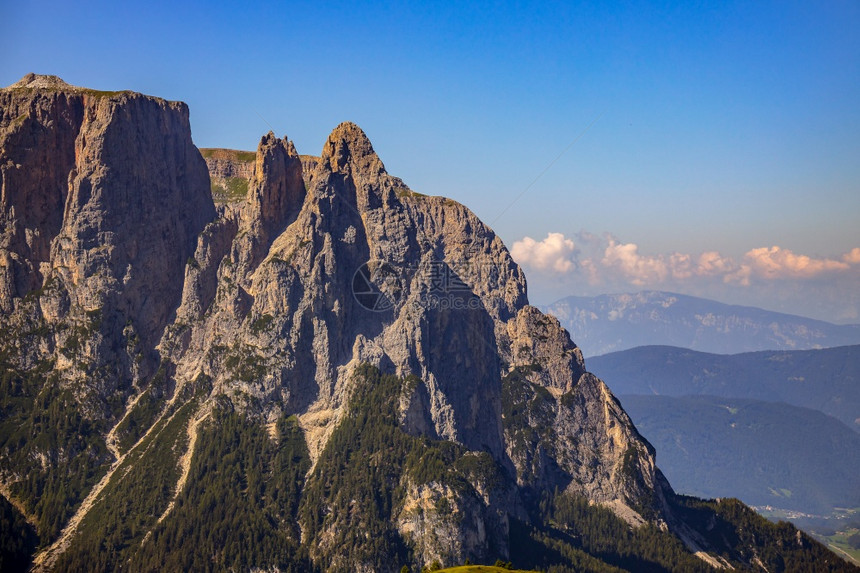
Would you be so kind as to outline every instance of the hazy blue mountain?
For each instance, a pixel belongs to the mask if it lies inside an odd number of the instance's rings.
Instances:
[[[860,344],[860,325],[839,325],[803,317],[769,311],[752,307],[729,305],[706,299],[659,291],[645,291],[637,293],[564,298],[542,309],[558,318],[587,357],[647,345],[668,345],[715,353],[726,354],[764,350],[798,350]]]
[[[719,355],[666,346],[648,346],[593,357],[588,360],[589,369],[608,382],[616,394],[707,395],[777,401],[818,410],[837,418],[855,431],[860,431],[860,346],[848,346],[818,350],[757,352],[732,355]]]
[[[683,396],[626,395],[619,398],[640,431],[656,448],[658,465],[678,491],[702,497],[737,497],[749,504],[795,510],[815,514],[829,514],[834,507],[860,507],[860,436],[835,419],[815,410],[785,404],[743,399],[708,396]]]

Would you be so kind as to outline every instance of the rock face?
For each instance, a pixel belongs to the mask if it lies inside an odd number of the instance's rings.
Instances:
[[[2,236],[0,246],[0,304],[5,312],[11,311],[13,300],[43,285],[42,264],[49,265],[51,242],[60,232],[66,200],[69,193],[69,176],[76,164],[76,139],[83,121],[84,111],[83,98],[59,91],[48,90],[32,93],[30,88],[0,90],[0,142],[0,173],[2,177],[2,194],[0,200],[2,223]]]
[[[232,177],[238,177],[246,180],[250,180],[254,171],[254,166],[255,154],[248,152],[237,150],[212,148],[200,150],[206,162],[210,177],[212,181],[225,180]]]
[[[216,216],[208,188],[206,166],[190,138],[187,105],[127,92],[98,92],[71,87],[55,77],[26,77],[17,84],[0,92],[0,169],[2,173],[2,198],[0,202],[0,294],[0,308],[9,313],[25,294],[41,289],[37,315],[51,326],[87,320],[97,323],[98,337],[78,337],[74,344],[83,346],[92,371],[103,366],[116,370],[111,377],[134,378],[133,371],[152,364],[154,348],[180,302],[186,263],[204,226]],[[131,336],[138,342],[130,355],[115,343]],[[63,332],[56,332],[52,342],[58,348],[69,342]],[[126,385],[116,380],[112,387]]]
[[[251,521],[282,524],[257,536],[291,549],[289,555],[254,564],[265,569],[280,563],[334,570],[400,570],[392,555],[417,565],[509,556],[511,522],[540,522],[539,505],[553,492],[609,507],[630,524],[676,524],[667,497],[674,494],[655,466],[653,449],[640,435],[604,383],[586,371],[580,351],[557,321],[528,304],[525,277],[499,238],[464,206],[446,198],[420,196],[387,171],[361,128],[344,122],[330,134],[319,158],[298,155],[290,140],[264,135],[252,162],[234,152],[206,152],[211,178],[246,180],[246,192],[214,206],[203,158],[191,142],[186,106],[128,92],[90,92],[48,77],[29,77],[0,92],[0,160],[2,183],[0,294],[4,376],[21,381],[17,392],[28,406],[10,410],[9,418],[27,431],[50,433],[50,440],[2,441],[2,484],[38,524],[47,548],[35,558],[39,569],[95,567],[87,556],[97,553],[108,567],[127,562],[143,567],[185,523],[197,482],[235,474],[245,476],[223,496],[252,491],[263,481],[269,494],[242,502],[243,511],[259,511]],[[272,475],[234,464],[239,457],[288,447],[292,453]],[[58,405],[77,416],[57,430],[36,425],[34,413]],[[58,504],[45,503],[36,491],[51,491],[66,472],[79,477]],[[259,446],[231,450],[216,459],[200,457],[229,440]],[[52,388],[54,405],[34,402],[41,386]],[[276,485],[292,468],[301,468],[287,485]],[[68,446],[71,434],[87,442]]]
[[[210,177],[212,194],[217,205],[227,208],[234,204],[243,202],[247,195],[249,184],[254,172],[256,154],[252,152],[226,149],[200,149],[206,162]]]

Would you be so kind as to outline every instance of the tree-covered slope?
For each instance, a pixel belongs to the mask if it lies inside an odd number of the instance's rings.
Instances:
[[[766,505],[812,514],[829,515],[835,507],[860,507],[860,436],[836,420],[817,411],[783,404],[743,399],[706,396],[675,397],[646,395],[624,395],[619,398],[641,432],[657,448],[659,465],[676,490],[701,497],[737,497],[757,507]]]
[[[359,369],[347,412],[311,473],[305,444],[294,417],[283,418],[268,432],[258,423],[232,411],[226,401],[215,405],[199,429],[198,444],[190,462],[189,483],[166,514],[168,497],[123,494],[92,513],[79,538],[56,562],[59,570],[92,571],[113,570],[125,562],[136,571],[188,570],[201,571],[243,570],[276,567],[283,571],[399,571],[404,565],[415,571],[434,564],[449,565],[469,559],[473,563],[495,563],[500,555],[519,568],[560,572],[710,571],[712,566],[692,553],[678,537],[652,524],[633,527],[608,509],[590,503],[588,499],[559,491],[543,492],[538,500],[522,501],[525,514],[507,519],[488,500],[508,495],[516,489],[511,475],[485,454],[467,450],[452,443],[411,436],[398,427],[397,404],[403,394],[413,391],[417,380],[386,375],[370,365]],[[770,571],[849,571],[850,567],[817,543],[787,524],[772,525],[735,500],[709,502],[673,495],[667,502],[688,533],[709,544],[717,562],[741,570],[756,570],[756,558]],[[154,478],[164,453],[154,446],[150,462],[141,456],[117,487],[141,492]],[[442,549],[432,563],[421,564],[419,547],[429,543]],[[482,530],[494,538],[493,543],[463,546],[463,540],[478,539]],[[160,517],[150,529],[135,526],[145,516]],[[172,434],[167,427],[165,437],[154,441],[169,444]],[[186,406],[199,406],[193,398]]]

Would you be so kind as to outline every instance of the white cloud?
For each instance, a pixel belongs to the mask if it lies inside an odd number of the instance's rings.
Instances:
[[[860,247],[856,247],[847,253],[842,256],[843,262],[853,265],[860,265]]]
[[[606,268],[627,278],[633,285],[642,286],[653,283],[659,283],[664,281],[669,273],[669,266],[664,257],[644,256],[639,254],[637,245],[633,243],[620,244],[610,237],[609,243],[605,249],[601,265]]]
[[[787,249],[783,249],[777,246],[752,249],[744,255],[745,262],[758,277],[765,279],[798,278],[811,278],[826,273],[849,270],[850,265],[846,262],[829,259],[815,259],[805,255],[798,255]],[[848,258],[855,252],[851,251],[842,258]]]
[[[680,282],[710,277],[718,278],[727,283],[749,285],[752,280],[768,281],[786,279],[809,279],[850,270],[855,266],[860,267],[860,246],[836,258],[817,258],[795,253],[791,250],[776,246],[755,248],[748,251],[739,262],[716,251],[707,251],[697,255],[679,252],[651,255],[641,254],[637,243],[623,243],[608,233],[602,237],[584,231],[577,236],[577,242],[554,231],[541,241],[526,237],[514,243],[511,252],[513,258],[525,267],[540,271],[550,271],[560,274],[575,274],[583,276],[591,285],[621,280],[636,286],[657,286],[667,282]]]
[[[737,266],[731,257],[726,257],[715,251],[708,251],[702,253],[698,258],[696,270],[696,274],[700,276],[724,276],[736,272]]]
[[[573,240],[565,238],[562,233],[548,233],[547,237],[541,241],[537,241],[529,237],[525,237],[521,240],[513,243],[511,250],[512,257],[521,265],[543,271],[552,271],[558,273],[567,273],[574,270],[573,256],[575,251],[575,244]]]

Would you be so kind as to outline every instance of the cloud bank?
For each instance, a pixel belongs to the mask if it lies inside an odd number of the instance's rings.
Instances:
[[[583,295],[648,289],[677,291],[702,296],[718,297],[722,300],[802,314],[799,310],[806,309],[806,314],[834,321],[856,321],[860,316],[860,246],[834,257],[819,257],[800,254],[779,246],[752,248],[738,259],[713,251],[694,253],[643,254],[636,243],[621,241],[611,234],[597,235],[583,231],[571,238],[559,233],[549,233],[542,241],[527,237],[513,243],[510,254],[528,273],[531,290],[556,298],[573,294]]]

